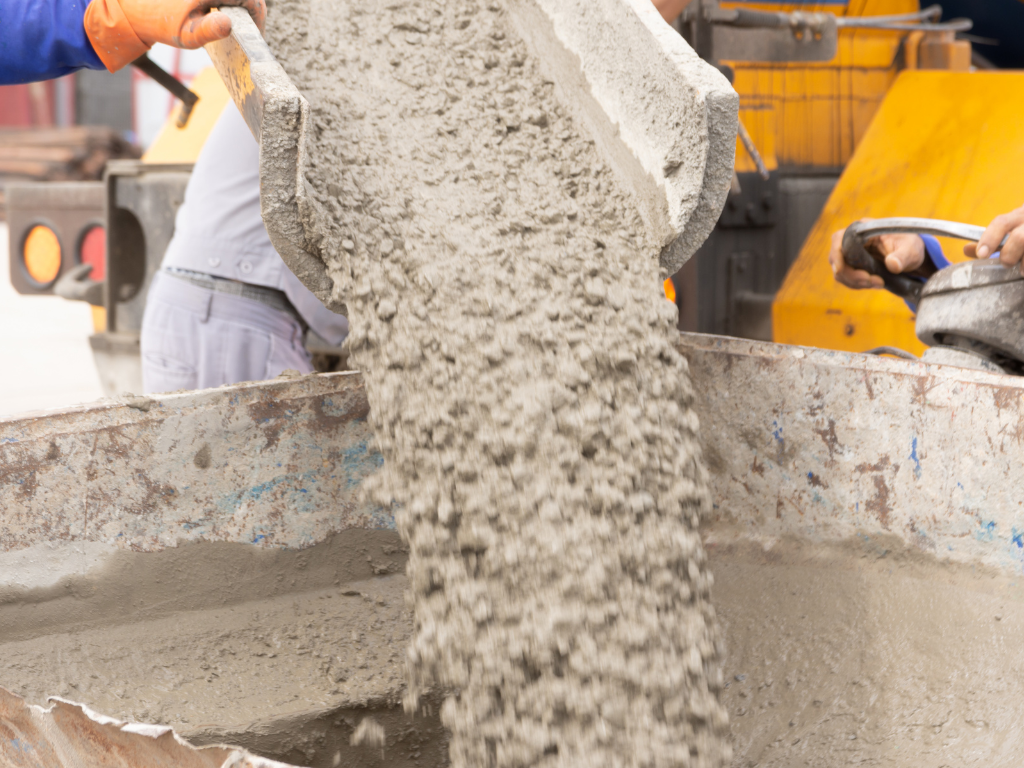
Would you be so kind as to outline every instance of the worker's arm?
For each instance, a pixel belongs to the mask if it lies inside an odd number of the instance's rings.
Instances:
[[[0,84],[5,85],[52,79],[83,68],[98,69],[104,68],[86,34],[83,21],[88,0],[3,0],[0,15]]]
[[[1001,263],[1009,267],[1020,264],[1024,258],[1024,206],[1008,213],[996,217],[989,225],[978,242],[965,245],[964,252],[968,257],[982,259],[998,257]],[[944,255],[939,242],[929,235],[902,235],[884,235],[873,239],[872,243],[886,256],[886,266],[889,271],[897,274],[912,271],[921,266],[926,259],[931,261],[937,269],[943,269],[951,263]],[[883,288],[882,278],[850,267],[845,263],[842,253],[842,241],[845,229],[833,234],[829,258],[836,281],[851,288]],[[1005,237],[1006,242],[999,248]]]
[[[652,0],[654,5],[666,22],[671,24],[686,8],[690,4],[691,0]]]
[[[0,0],[0,84],[13,84],[52,79],[84,68],[118,70],[145,53],[157,42],[184,48],[196,48],[227,36],[231,29],[230,19],[223,13],[210,11],[212,6],[239,5],[247,9],[261,28],[266,15],[265,0]]]

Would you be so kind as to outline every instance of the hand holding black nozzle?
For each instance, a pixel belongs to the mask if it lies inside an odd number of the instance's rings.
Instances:
[[[919,302],[923,281],[916,278],[927,278],[937,270],[926,257],[924,244],[919,236],[907,233],[894,233],[870,234],[870,221],[853,222],[841,235],[841,264],[838,270],[833,258],[833,266],[837,279],[841,279],[839,270],[845,266],[854,271],[861,271],[872,277],[881,279],[870,280],[870,286],[855,285],[851,287],[883,287],[890,292],[915,304]]]

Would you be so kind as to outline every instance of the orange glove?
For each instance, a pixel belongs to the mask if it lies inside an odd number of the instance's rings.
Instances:
[[[266,15],[265,0],[92,0],[85,13],[84,28],[99,58],[111,72],[116,71],[147,52],[152,45],[159,42],[181,48],[196,49],[208,43],[227,37],[231,30],[231,21],[226,15],[210,8],[221,6],[240,6],[247,9],[261,31]]]

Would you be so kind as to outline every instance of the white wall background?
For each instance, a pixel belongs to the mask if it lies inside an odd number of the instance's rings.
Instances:
[[[91,310],[85,302],[72,302],[53,296],[23,296],[15,292],[9,280],[8,231],[6,224],[0,223],[0,418],[36,410],[60,408],[98,399],[103,396],[88,340],[92,332]]]

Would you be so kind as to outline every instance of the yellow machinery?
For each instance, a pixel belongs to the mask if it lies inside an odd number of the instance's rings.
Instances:
[[[826,258],[832,233],[863,217],[877,218],[892,215],[938,218],[984,225],[997,215],[1020,206],[1024,199],[1016,169],[1024,164],[1024,138],[1017,113],[1024,98],[1024,72],[973,72],[907,71],[897,78],[812,230],[774,303],[774,339],[780,342],[855,351],[891,344],[915,353],[924,349],[915,336],[913,315],[906,304],[886,291],[853,291],[835,283]],[[962,261],[962,242],[942,242],[947,257]]]
[[[174,230],[175,214],[183,199],[191,168],[230,97],[215,69],[209,68],[195,78],[190,86],[197,99],[183,128],[177,125],[183,107],[180,103],[141,160],[113,160],[106,165],[103,181],[21,183],[7,187],[12,286],[24,295],[56,294],[91,304],[94,330],[90,343],[105,392],[110,395],[125,391],[141,392],[140,346],[139,335],[149,281],[157,269]]]
[[[879,106],[901,70],[925,67],[967,70],[970,65],[970,43],[953,40],[950,33],[934,33],[926,40],[925,33],[867,29],[840,29],[838,55],[830,62],[796,63],[729,62],[735,73],[734,85],[741,97],[741,118],[770,170],[782,166],[829,169],[845,166],[870,125]],[[911,13],[919,10],[916,0],[852,0],[848,3],[727,3],[732,6],[769,10],[841,13],[840,15],[866,17]],[[737,153],[737,171],[756,171],[752,158],[740,142]]]
[[[736,87],[741,96],[741,118],[770,170],[797,168],[813,173],[814,169],[842,168],[842,174],[772,303],[772,338],[777,342],[858,351],[891,344],[918,354],[925,348],[914,334],[914,315],[904,302],[884,291],[853,291],[835,283],[827,261],[831,233],[862,217],[919,216],[986,224],[996,215],[1018,207],[1024,200],[1015,172],[1024,148],[1014,111],[1024,95],[1024,72],[971,71],[971,44],[948,33],[840,30],[838,55],[832,62],[807,64],[733,63]],[[828,11],[851,16],[873,16],[915,12],[920,6],[911,0],[850,0],[849,4],[737,3],[731,5],[768,10]],[[737,153],[737,171],[755,171],[754,160],[740,143]],[[960,261],[962,243],[942,242],[948,257]]]
[[[867,297],[835,286],[827,262],[827,234],[862,215],[921,215],[932,212],[900,197],[901,173],[919,116],[951,126],[951,136],[933,139],[931,154],[937,160],[970,130],[955,110],[938,113],[921,98],[909,99],[915,84],[941,79],[961,89],[959,97],[973,102],[972,84],[992,75],[971,71],[972,46],[949,29],[934,29],[934,15],[919,29],[850,28],[843,23],[873,23],[872,18],[921,13],[917,0],[864,0],[774,3],[721,0],[721,8],[763,11],[830,13],[841,17],[836,56],[828,61],[723,61],[741,98],[740,118],[770,177],[763,179],[747,146],[738,140],[736,158],[737,182],[715,231],[692,261],[675,278],[682,329],[862,351],[885,342],[915,348],[910,311],[890,296]],[[861,185],[850,176],[879,165],[892,168],[885,207],[849,205],[839,211],[833,201]],[[903,125],[895,115],[882,133],[873,127],[881,105],[904,115]],[[944,209],[945,219],[977,221],[967,208]],[[845,319],[857,314],[853,336]],[[892,336],[893,325],[906,326],[902,335]],[[913,161],[921,174],[929,160]],[[871,147],[860,148],[870,135]],[[849,303],[857,312],[842,310]]]

